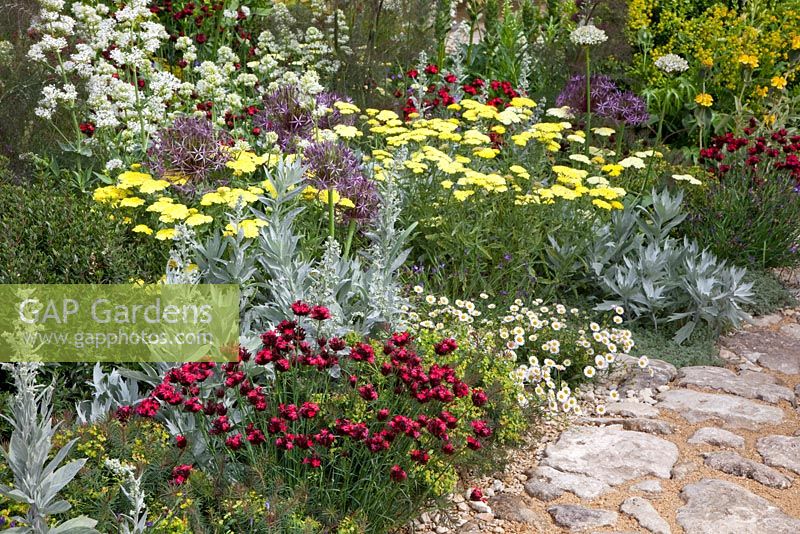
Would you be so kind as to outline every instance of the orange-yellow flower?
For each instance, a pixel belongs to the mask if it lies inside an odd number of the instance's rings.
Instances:
[[[787,85],[787,83],[788,83],[786,78],[782,76],[775,76],[771,78],[771,85],[776,88],[780,90],[784,89]]]
[[[695,102],[699,105],[705,107],[710,107],[713,103],[713,98],[710,94],[704,93],[699,93],[695,98]]]
[[[759,61],[757,56],[750,54],[741,54],[738,59],[739,63],[740,63],[752,69],[756,69],[759,65]]]

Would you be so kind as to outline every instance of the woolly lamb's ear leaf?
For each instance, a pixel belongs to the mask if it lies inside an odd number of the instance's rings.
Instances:
[[[65,500],[59,500],[49,505],[42,510],[42,514],[49,515],[56,514],[65,512],[73,506]]]
[[[62,462],[76,442],[77,442],[78,438],[75,438],[63,446],[49,463],[44,470],[42,474],[42,478],[48,477],[58,466]]]
[[[98,522],[85,516],[80,516],[69,520],[53,528],[49,529],[48,534],[101,534],[93,528]]]
[[[73,461],[60,468],[44,479],[42,486],[46,487],[45,494],[45,503],[54,498],[56,494],[74,478],[86,462],[86,458]]]

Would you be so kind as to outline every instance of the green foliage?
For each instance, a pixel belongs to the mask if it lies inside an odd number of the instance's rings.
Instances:
[[[797,305],[797,300],[794,296],[780,281],[772,272],[755,269],[749,269],[744,279],[745,282],[749,282],[753,284],[752,292],[753,290],[752,302],[743,306],[743,309],[753,316],[767,315],[773,313],[782,309]]]
[[[154,281],[162,272],[166,257],[157,243],[132,236],[123,221],[114,221],[86,194],[71,188],[68,184],[55,182],[48,178],[40,178],[24,185],[0,182],[0,283],[123,283],[140,279]]]
[[[693,366],[718,366],[724,364],[718,357],[718,350],[716,346],[717,334],[705,324],[700,325],[687,340],[680,344],[675,342],[674,335],[677,329],[667,325],[656,330],[648,324],[636,324],[631,327],[636,342],[636,346],[633,352],[637,355],[644,355],[666,361],[678,367]]]
[[[786,173],[760,170],[754,175],[738,169],[720,179],[710,178],[704,195],[695,199],[689,207],[689,223],[682,228],[686,234],[721,258],[736,264],[764,269],[795,266],[800,259],[796,249],[798,235],[797,222],[800,218],[800,194],[796,193],[794,179]]]

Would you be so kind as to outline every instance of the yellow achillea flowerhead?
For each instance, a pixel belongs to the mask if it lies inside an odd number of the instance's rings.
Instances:
[[[699,105],[705,107],[710,107],[713,103],[713,98],[710,94],[704,93],[700,93],[695,97],[694,101]]]
[[[142,224],[140,224],[135,226],[132,230],[135,233],[142,233],[146,235],[150,235],[154,232],[153,231],[149,226]]]

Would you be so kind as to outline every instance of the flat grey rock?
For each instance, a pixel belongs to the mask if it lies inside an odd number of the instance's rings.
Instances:
[[[764,316],[754,317],[750,319],[750,323],[757,327],[762,328],[770,326],[775,325],[781,322],[782,318],[781,314],[770,314]]]
[[[671,530],[669,524],[662,518],[649,501],[641,497],[634,496],[626,499],[620,506],[620,511],[632,517],[645,529],[654,534],[671,534]]]
[[[778,435],[771,435],[757,439],[756,448],[766,464],[771,466],[784,468],[800,474],[800,437],[794,437]]]
[[[676,445],[664,439],[645,433],[624,430],[614,426],[602,427],[579,426],[570,428],[561,434],[557,442],[549,444],[546,449],[541,464],[563,471],[587,475],[613,486],[634,479],[650,476],[669,479],[671,469],[677,460],[679,455]]]
[[[562,490],[571,492],[582,499],[592,500],[610,491],[611,487],[607,483],[587,475],[565,472],[546,466],[540,466],[534,470],[534,477],[540,480],[547,480],[552,485]]]
[[[707,366],[683,367],[678,373],[677,386],[692,386],[720,391],[752,399],[762,400],[772,403],[778,403],[781,399],[794,404],[794,393],[788,388],[779,384],[776,378],[768,374],[749,371],[743,371],[738,374],[724,368]]]
[[[730,350],[763,367],[786,374],[800,374],[800,339],[774,332],[756,331],[740,331],[719,341]]]
[[[676,464],[673,468],[671,472],[671,478],[675,480],[680,480],[684,478],[693,472],[697,470],[698,466],[694,462],[687,460]]]
[[[792,483],[791,479],[778,471],[765,465],[743,457],[736,453],[731,451],[722,451],[707,454],[705,460],[705,465],[731,475],[749,478],[767,486],[782,489],[790,487]]]
[[[616,384],[619,392],[624,393],[630,390],[638,391],[649,387],[655,389],[660,386],[670,383],[676,376],[677,370],[674,365],[659,359],[650,359],[647,369],[638,368],[638,359],[625,354],[618,354],[613,369],[606,379],[610,382]]]
[[[606,405],[606,412],[609,414],[629,418],[655,418],[659,416],[659,411],[651,405],[641,402],[630,400],[621,400],[623,401],[613,402]]]
[[[786,336],[791,338],[800,339],[800,324],[794,323],[789,323],[782,325],[779,329],[780,333]]]
[[[736,448],[741,449],[745,447],[745,439],[738,435],[723,429],[714,427],[705,427],[697,430],[687,442],[690,444],[707,444],[720,447]]]
[[[547,502],[557,499],[563,494],[564,489],[548,482],[537,480],[530,480],[525,483],[524,488],[527,494],[540,500],[540,501]]]
[[[557,525],[568,529],[572,532],[580,532],[586,530],[607,526],[614,526],[618,520],[618,514],[612,511],[586,508],[586,507],[575,505],[556,505],[548,508],[547,510],[553,518]]]
[[[648,493],[660,493],[664,490],[662,490],[661,482],[658,480],[646,480],[631,486],[631,490],[640,491]]]
[[[681,494],[686,504],[677,511],[677,521],[687,534],[797,534],[800,530],[800,520],[790,517],[769,501],[733,483],[721,480],[708,478],[684,487]]]
[[[654,434],[668,435],[674,433],[674,428],[668,423],[662,420],[646,418],[628,418],[619,417],[615,418],[582,418],[578,422],[596,425],[607,425],[616,424],[621,425],[623,429]]]
[[[489,500],[490,507],[497,518],[507,521],[511,521],[533,526],[543,524],[544,520],[541,516],[526,505],[522,496],[502,493]]]
[[[672,389],[659,394],[659,408],[672,410],[678,413],[685,419],[691,423],[698,423],[713,419],[721,420],[726,426],[756,430],[761,426],[777,424],[783,421],[784,413],[780,408],[761,404],[757,402],[733,395],[705,393],[687,389]]]

